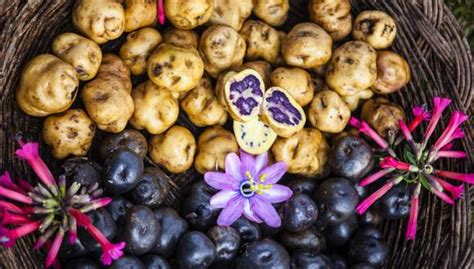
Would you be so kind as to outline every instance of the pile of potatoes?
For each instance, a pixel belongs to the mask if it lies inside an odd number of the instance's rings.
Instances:
[[[310,177],[324,175],[329,148],[327,138],[342,132],[364,99],[361,117],[387,138],[398,131],[398,120],[405,117],[401,108],[383,98],[370,99],[376,94],[385,95],[396,92],[410,81],[410,68],[406,60],[396,53],[388,50],[396,37],[397,28],[394,19],[384,12],[373,10],[351,15],[350,0],[310,0],[308,6],[311,21],[294,25],[288,33],[278,28],[285,24],[290,8],[290,0],[164,0],[164,7],[168,24],[166,28],[157,25],[157,1],[77,0],[72,13],[72,21],[77,31],[60,34],[53,40],[51,53],[37,56],[30,60],[24,68],[16,94],[17,105],[27,114],[36,117],[47,117],[43,126],[43,137],[54,157],[61,159],[70,155],[85,156],[91,146],[97,129],[108,133],[122,133],[133,127],[149,137],[148,155],[153,161],[172,173],[181,173],[193,167],[200,173],[224,169],[224,157],[231,152],[238,152],[239,146],[233,132],[225,128],[231,117],[219,89],[234,73],[249,69],[256,71],[261,77],[266,89],[277,87],[285,89],[304,111],[308,120],[305,128],[289,137],[278,137],[270,148],[274,161],[285,161],[289,166],[289,172]],[[192,124],[204,130],[196,138],[188,128],[176,125],[180,112],[184,113]],[[118,51],[105,54],[99,45],[118,39],[122,35],[126,36]]]

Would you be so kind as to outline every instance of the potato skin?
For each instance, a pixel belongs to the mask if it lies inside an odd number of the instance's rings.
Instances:
[[[73,66],[76,70],[78,78],[83,81],[91,80],[96,75],[102,60],[102,52],[99,46],[94,41],[71,32],[67,32],[55,37],[52,43],[52,50],[55,55]]]
[[[370,87],[375,83],[377,74],[376,61],[376,51],[367,43],[359,41],[350,41],[345,43],[335,50],[332,58],[326,73],[326,83],[334,90],[342,96],[356,94]]]
[[[194,88],[198,84],[204,73],[204,65],[197,50],[193,48],[184,48],[175,46],[171,44],[166,43],[157,47],[148,60],[147,67],[148,76],[151,81],[161,88],[165,88],[174,92],[186,92]]]
[[[351,116],[351,111],[342,98],[335,92],[331,90],[326,90],[316,93],[307,112],[310,123],[315,127],[321,131],[331,133],[338,133],[344,130]]]
[[[253,60],[262,59],[270,63],[276,63],[280,55],[281,45],[281,40],[280,35],[277,30],[266,24],[260,21],[252,20],[247,20],[243,25],[242,29],[240,30],[240,34],[246,42],[246,59]]]
[[[49,116],[44,122],[42,132],[42,136],[46,144],[50,145],[51,152],[54,158],[61,159],[65,158],[70,155],[79,156],[85,156],[91,146],[95,134],[96,126],[95,124],[82,109],[72,109],[60,114]]]
[[[157,16],[157,5],[156,0],[123,0],[124,11],[125,21],[124,32],[131,32],[141,28],[153,25],[155,23]]]
[[[131,33],[127,35],[127,39],[123,44],[120,49],[119,54],[122,59],[128,67],[133,75],[140,75],[146,72],[147,62],[148,58],[156,47],[161,42],[162,38],[160,33],[155,29],[150,27],[146,27]]]
[[[163,134],[157,135],[152,138],[149,145],[149,156],[153,161],[166,169],[170,172],[175,174],[184,172],[192,166],[196,149],[196,142],[192,133],[187,128],[175,125]]]
[[[305,128],[289,138],[283,138],[279,137],[272,146],[271,150],[276,161],[284,161],[288,166],[288,173],[299,174],[308,177],[312,177],[320,175],[324,172],[329,152],[329,146],[322,134],[319,130],[312,128]]]
[[[170,43],[176,46],[181,47],[186,47],[184,48],[191,47],[196,49],[198,48],[199,40],[199,36],[196,32],[189,30],[185,30],[174,28],[169,28],[164,31],[163,36],[163,42],[166,43]]]
[[[271,75],[271,80],[272,86],[277,86],[287,90],[300,106],[305,106],[310,103],[313,98],[314,92],[314,87],[311,78],[310,74],[303,69],[299,68],[282,68],[282,67],[274,70]]]
[[[393,42],[395,38],[397,30],[396,25],[394,20],[391,16],[384,12],[376,10],[369,10],[359,13],[354,22],[354,27],[353,25],[352,35],[355,40],[365,41],[366,42],[376,49],[384,49],[389,47]]]
[[[16,91],[16,100],[20,109],[30,116],[41,117],[65,111],[73,104],[77,94],[79,85],[79,81],[77,77],[77,73],[73,66],[50,54],[42,54],[35,57],[28,62],[22,72],[19,85]]]
[[[273,26],[279,26],[283,24],[286,20],[288,16],[289,6],[289,0],[254,0],[254,14],[266,23]]]
[[[330,35],[322,28],[316,24],[306,22],[308,23],[302,23],[295,25],[282,41],[282,54],[286,63],[293,66],[304,68],[314,68],[323,65],[331,59],[333,41]]]
[[[204,68],[212,77],[216,78],[224,70],[241,65],[246,52],[246,44],[243,38],[231,27],[223,25],[216,25],[210,27],[201,35],[199,47],[199,51],[204,64]]]
[[[352,112],[356,110],[358,108],[361,101],[361,100],[365,100],[369,99],[373,97],[374,93],[372,90],[368,89],[366,90],[360,91],[360,92],[354,95],[350,95],[342,96],[341,97]]]
[[[352,23],[351,6],[349,0],[310,0],[309,5],[309,12],[311,21],[319,25],[323,28],[330,34],[334,41],[338,41],[343,39],[351,33],[352,29]]]
[[[267,88],[271,86],[271,81],[272,65],[265,61],[250,61],[252,62],[247,62],[242,65],[236,69],[238,72],[242,71],[246,69],[251,69],[257,72],[262,78],[265,84],[266,89]]]
[[[233,134],[220,126],[215,126],[206,128],[204,131],[198,138],[197,151],[194,166],[197,171],[202,174],[209,171],[224,170],[225,168],[225,158],[227,154],[232,152],[237,153],[238,151],[238,145]]]
[[[377,133],[386,138],[390,135],[397,135],[400,129],[399,124],[399,120],[405,120],[405,114],[401,107],[394,103],[390,102],[386,99],[382,98],[377,98],[375,99],[371,99],[367,101],[363,104],[361,114],[361,118],[366,121],[374,128]]]
[[[199,127],[202,127],[216,125],[224,125],[228,118],[228,114],[217,98],[213,89],[211,80],[208,78],[203,78],[196,88],[190,91],[187,95],[181,102],[181,107],[193,124]]]
[[[179,114],[179,105],[176,99],[172,96],[171,92],[163,88],[158,87],[150,81],[148,81],[138,85],[132,92],[132,95],[135,106],[135,110],[130,122],[134,128],[140,130],[145,129],[152,134],[160,134],[164,132],[176,122]]]
[[[125,15],[123,7],[119,2],[112,0],[105,0],[101,1],[93,0],[77,0],[72,13],[72,18],[74,26],[81,32],[94,41],[99,44],[102,44],[106,42],[120,37],[124,30],[125,26]]]
[[[393,93],[399,90],[403,87],[409,82],[411,74],[410,73],[410,67],[406,60],[398,54],[390,51],[377,51],[377,79],[375,83],[372,87],[373,91],[379,94],[388,94]]]
[[[211,25],[226,25],[231,27],[237,31],[239,31],[242,27],[243,22],[251,15],[254,4],[253,5],[253,0],[214,0],[215,5],[214,7],[214,11],[210,20]]]
[[[165,0],[164,3],[165,12],[167,17],[173,25],[177,28],[185,30],[189,30],[204,24],[210,20],[213,14],[214,10],[214,0]]]

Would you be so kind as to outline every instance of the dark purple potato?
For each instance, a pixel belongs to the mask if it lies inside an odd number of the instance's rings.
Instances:
[[[334,269],[333,265],[330,259],[326,255],[320,254],[305,250],[300,250],[295,252],[291,256],[291,269]]]
[[[108,268],[113,269],[146,269],[145,265],[140,261],[140,259],[134,256],[130,255],[124,255],[119,259],[113,262],[111,266]]]
[[[101,184],[101,170],[100,166],[96,163],[84,157],[77,157],[66,160],[61,167],[60,172],[61,174],[66,176],[66,182],[68,187],[74,182],[80,183],[82,187],[83,186],[89,187],[95,184]]]
[[[210,204],[210,200],[216,191],[205,183],[202,179],[201,181],[193,184],[184,202],[183,209],[183,215],[190,225],[193,230],[207,231],[211,226],[215,224],[220,210],[213,208]]]
[[[344,222],[339,224],[329,225],[323,233],[325,237],[329,247],[335,248],[339,248],[347,244],[351,238],[351,237],[358,227],[358,220],[356,215],[352,215],[351,217]]]
[[[181,269],[204,269],[209,267],[214,261],[216,257],[216,249],[214,245],[210,239],[203,233],[198,231],[191,231],[184,234],[179,243],[177,249],[176,257],[178,261],[179,265]]]
[[[61,259],[70,259],[78,257],[84,256],[90,253],[90,251],[86,249],[79,239],[75,239],[77,240],[72,244],[69,244],[68,240],[63,240],[59,251],[58,256]]]
[[[279,239],[280,237],[279,243],[280,242],[288,249],[292,250],[305,249],[317,253],[325,249],[326,241],[323,235],[317,231],[316,227],[312,227],[300,233],[292,233],[286,230],[281,233]]]
[[[318,209],[316,204],[309,195],[302,193],[295,193],[289,200],[285,202],[281,209],[282,215],[282,226],[288,231],[296,233],[304,231],[310,227],[316,222],[318,215]]]
[[[90,219],[92,224],[104,234],[108,238],[106,239],[112,240],[116,237],[117,233],[117,228],[116,224],[111,215],[104,207],[99,209],[91,212],[87,214]],[[83,228],[78,228],[78,235],[79,239],[82,243],[89,251],[96,252],[101,250],[101,247],[97,241]]]
[[[266,223],[263,222],[259,224],[260,229],[262,233],[263,237],[267,237],[265,236],[271,237],[277,234],[283,230],[283,226],[275,227],[268,226]]]
[[[354,183],[354,187],[358,194],[360,199],[361,199],[365,198],[368,194],[368,187],[362,187],[357,184],[359,183]]]
[[[231,227],[213,226],[208,230],[207,235],[214,244],[216,248],[216,254],[217,252],[215,263],[228,264],[235,258],[240,247],[240,236],[237,230]]]
[[[232,224],[232,227],[236,229],[239,233],[241,241],[244,242],[251,242],[259,240],[262,238],[262,233],[260,228],[258,224],[250,221],[244,217],[240,217],[239,219]]]
[[[146,138],[138,131],[131,129],[125,130],[120,133],[115,134],[111,134],[102,140],[100,148],[100,155],[102,160],[105,160],[110,154],[118,149],[122,149],[124,148],[129,149],[133,151],[137,154],[143,159],[146,155],[148,150],[148,144]]]
[[[333,146],[329,158],[329,163],[333,174],[338,176],[347,178],[356,181],[360,180],[363,177],[372,169],[374,163],[374,159],[372,150],[365,140],[359,137],[351,135],[349,135],[337,140]]]
[[[146,269],[171,269],[171,267],[166,260],[166,259],[158,255],[150,254],[146,254],[148,255],[143,256],[140,258]]]
[[[118,196],[114,197],[111,203],[107,205],[107,209],[110,213],[115,222],[118,222],[122,217],[126,215],[127,211],[135,205],[132,202],[121,196]]]
[[[300,178],[296,179],[290,179],[286,185],[295,193],[304,193],[310,195],[312,194],[316,186],[316,182],[314,179],[310,178]]]
[[[385,261],[388,255],[388,248],[384,242],[382,241],[381,234],[378,230],[372,227],[363,227],[357,232],[350,242],[348,256],[351,264],[367,263],[375,267],[381,266]]]
[[[170,186],[167,178],[165,174],[160,169],[152,167],[148,167],[144,169],[144,173],[139,180],[138,184],[135,188],[131,190],[130,195],[131,200],[135,203],[145,205],[151,207],[156,207],[163,203],[170,190]]]
[[[351,269],[374,269],[378,268],[367,263],[360,263],[355,265],[354,265],[349,268]]]
[[[155,244],[161,230],[159,222],[156,220],[152,210],[146,206],[138,205],[130,209],[125,216],[123,220],[123,229],[118,237],[126,243],[125,252],[135,255],[142,255],[150,251]]]
[[[80,257],[82,258],[78,258],[70,260],[66,263],[65,269],[99,269],[101,268],[98,262],[91,258],[85,257]]]
[[[115,195],[121,195],[133,189],[139,182],[140,178],[143,173],[144,167],[143,160],[134,152],[128,149],[118,149],[109,155],[104,164],[103,179],[103,184],[108,192]]]
[[[174,254],[179,241],[184,233],[188,231],[188,225],[186,221],[182,218],[179,215],[174,209],[168,207],[165,207],[154,210],[154,214],[155,218],[159,223],[161,228],[161,232],[158,237],[153,248],[152,247],[151,252],[159,254],[165,257],[169,257]]]
[[[290,269],[290,258],[288,252],[280,245],[276,242],[270,239],[263,239],[263,240],[250,243],[243,246],[241,251],[241,255],[238,257],[235,268],[238,269]]]
[[[348,219],[353,213],[355,208],[359,201],[359,197],[351,181],[344,178],[330,178],[321,183],[313,195],[314,198],[319,208],[319,218],[324,225],[331,225],[341,223]]]
[[[330,255],[329,257],[332,263],[333,263],[334,269],[348,269],[349,267],[349,266],[346,259],[342,256],[337,254],[332,254],[334,255]]]
[[[359,223],[362,225],[371,225],[376,226],[380,224],[383,219],[382,215],[380,211],[377,207],[371,207],[373,208],[369,208],[364,214],[360,215],[359,216]]]
[[[409,215],[411,196],[410,198],[411,191],[408,185],[404,184],[397,184],[383,196],[377,203],[379,206],[383,216],[387,219],[392,220],[401,219],[405,218]]]

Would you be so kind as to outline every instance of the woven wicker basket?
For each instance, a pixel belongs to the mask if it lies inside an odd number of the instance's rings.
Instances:
[[[398,26],[398,33],[393,49],[408,59],[412,69],[412,79],[406,89],[389,97],[407,109],[414,104],[430,103],[433,96],[443,96],[453,99],[450,110],[461,109],[472,116],[474,109],[472,105],[473,87],[472,57],[467,43],[457,22],[442,0],[361,0],[352,2],[354,14],[366,9],[376,9],[386,11],[396,19]],[[18,161],[14,158],[15,144],[14,136],[21,131],[36,140],[40,140],[41,119],[32,118],[19,111],[14,100],[14,91],[17,86],[22,68],[27,61],[38,54],[48,52],[53,38],[60,33],[73,30],[71,19],[73,0],[33,0],[27,1],[0,1],[0,65],[1,105],[0,124],[0,171],[8,169],[22,176],[33,178],[24,163]],[[474,237],[472,216],[474,196],[474,188],[470,188],[463,199],[454,206],[449,206],[427,194],[422,195],[419,231],[416,242],[408,242],[404,240],[405,221],[393,221],[384,223],[382,227],[387,241],[391,247],[391,253],[386,268],[473,268]],[[7,250],[0,247],[0,268],[43,268],[41,253],[32,252],[32,237],[18,241],[16,248]],[[446,161],[442,163],[443,169],[464,172],[472,172],[473,163],[474,129],[467,127],[466,136],[462,143],[465,150],[471,151],[466,161]],[[178,175],[168,175],[174,188],[167,200],[167,204],[176,207],[182,199],[182,195],[191,181],[199,177],[194,170]],[[289,18],[283,29],[287,31],[296,23],[308,20],[307,9],[307,0],[291,0],[291,10]],[[120,40],[102,46],[105,51],[116,51]],[[188,127],[196,134],[200,131],[181,116],[179,123]],[[43,154],[52,166],[57,165],[44,151]],[[464,125],[471,126],[473,120]]]

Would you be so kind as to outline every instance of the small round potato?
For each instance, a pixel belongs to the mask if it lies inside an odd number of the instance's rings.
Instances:
[[[365,102],[362,107],[361,115],[362,119],[366,121],[374,128],[377,133],[386,138],[392,137],[393,138],[397,135],[400,129],[399,124],[399,120],[405,119],[405,114],[401,107],[394,103],[389,102],[387,99],[381,98],[377,98],[375,99],[371,99]]]
[[[310,0],[309,4],[309,8],[310,18],[312,22],[316,23],[326,30],[330,34],[334,41],[338,41],[343,39],[351,33],[352,29],[352,17],[350,13],[351,9],[350,0]]]
[[[398,91],[408,83],[410,79],[410,69],[409,65],[405,59],[398,54],[390,51],[377,51],[377,79],[375,83],[372,87],[372,90],[379,94],[389,94]]]
[[[272,65],[265,61],[250,61],[252,62],[247,62],[240,66],[237,70],[238,72],[242,71],[246,69],[251,69],[257,72],[262,78],[265,84],[265,88],[266,88],[270,87],[271,83],[271,81]]]
[[[175,27],[181,29],[185,30],[189,30],[201,25],[205,23],[210,20],[213,14],[214,10],[214,0],[165,0],[164,5],[166,16]]]
[[[72,65],[76,70],[79,80],[86,81],[91,80],[96,75],[102,60],[102,52],[99,46],[93,41],[71,32],[68,32],[61,34],[54,39],[52,45],[52,49],[53,53],[64,61]]]
[[[125,21],[124,32],[131,32],[141,28],[153,25],[156,21],[157,15],[157,5],[156,0],[122,0],[124,9]]]
[[[254,4],[253,5],[253,0],[214,0],[215,5],[213,14],[210,20],[211,24],[216,25],[226,25],[231,27],[237,31],[239,31],[242,27],[243,22],[251,15]]]
[[[193,48],[184,48],[175,46],[171,44],[166,43],[157,47],[148,60],[147,66],[148,76],[150,80],[161,88],[164,88],[174,92],[186,92],[194,88],[200,81],[204,72],[204,65],[197,50]]]
[[[366,90],[360,91],[360,92],[354,95],[350,95],[342,96],[341,97],[347,105],[351,111],[352,112],[356,110],[358,108],[361,101],[361,100],[365,100],[369,99],[373,97],[374,93],[372,90],[368,89]]]
[[[316,93],[307,112],[308,118],[312,125],[321,131],[331,133],[338,133],[344,130],[351,116],[351,112],[349,108],[341,97],[335,92],[331,90],[325,90],[320,92]]]
[[[262,59],[270,63],[276,63],[280,54],[281,45],[281,41],[279,32],[270,26],[262,22],[254,20],[247,20],[243,25],[242,29],[240,30],[240,34],[246,42],[247,47],[246,52],[246,58],[249,60],[253,60]]]
[[[385,49],[389,47],[393,42],[395,38],[397,30],[396,25],[394,20],[391,16],[384,12],[376,10],[368,10],[362,12],[358,15],[354,21],[354,27],[353,25],[352,36],[356,40],[364,41],[370,44],[373,48],[378,49]]]
[[[216,125],[224,125],[228,118],[228,114],[217,98],[213,89],[211,80],[208,78],[203,78],[196,88],[190,91],[187,95],[181,102],[181,107],[187,115],[191,122],[198,127],[202,127]]]
[[[176,99],[172,96],[171,92],[165,89],[157,87],[154,83],[148,81],[138,85],[132,92],[132,96],[135,104],[135,111],[130,121],[130,122],[134,128],[140,130],[145,129],[152,134],[160,134],[164,132],[176,122],[179,114],[179,105]]]
[[[110,84],[109,87],[115,89],[122,89],[129,93],[131,92],[132,88],[132,84],[130,75],[130,71],[124,61],[119,57],[113,54],[104,54],[102,61],[97,74],[97,78],[98,77]]]
[[[284,161],[288,166],[288,173],[299,174],[303,176],[310,177],[321,175],[325,169],[326,164],[329,152],[329,146],[321,132],[319,130],[312,128],[305,128],[289,138],[283,138],[279,137],[272,146],[271,150],[276,161]]]
[[[127,38],[124,44],[121,46],[119,54],[122,59],[129,68],[133,75],[140,75],[146,72],[147,60],[151,54],[154,49],[158,46],[162,39],[161,34],[155,29],[150,27],[146,27],[131,33],[127,35]]]
[[[44,122],[42,132],[42,136],[46,144],[50,146],[53,157],[59,159],[65,158],[70,155],[79,156],[85,156],[91,146],[95,134],[96,126],[94,123],[82,109],[72,109],[60,114],[49,116]]]
[[[254,14],[262,20],[268,24],[274,26],[279,26],[283,24],[286,20],[288,16],[289,6],[289,0],[254,0]]]
[[[225,168],[225,158],[230,152],[238,153],[238,145],[233,133],[224,129],[222,126],[214,126],[212,127],[208,127],[200,136],[198,140],[197,151],[196,157],[194,163],[194,167],[199,173],[203,174],[209,171],[224,170]]]
[[[292,30],[285,37],[282,42],[282,51],[283,57],[287,64],[298,67],[305,68],[314,68],[323,65],[331,59],[332,49],[332,44],[333,42],[331,36],[322,28],[316,24],[312,23],[301,23],[294,26]]]
[[[192,133],[186,128],[179,126],[174,126],[162,134],[154,136],[151,140],[149,146],[149,156],[155,163],[163,167],[170,172],[175,174],[185,172],[192,166],[196,149],[196,142]]]
[[[227,69],[241,65],[246,51],[246,44],[243,38],[239,34],[239,33],[229,26],[221,25],[216,25],[208,28],[202,35],[200,41],[199,50],[201,57],[204,62],[204,68],[211,76],[215,78],[223,71]]]
[[[123,7],[120,2],[113,0],[104,0],[100,1],[94,0],[78,0],[75,4],[72,14],[73,23],[76,28],[98,44],[102,44],[106,42],[117,38],[121,36],[125,27],[125,15]]]
[[[349,95],[354,95],[370,87],[375,83],[377,74],[376,61],[377,54],[375,50],[367,43],[359,41],[350,41],[345,43],[335,50],[329,66],[326,73],[326,83],[334,90],[342,96]]]
[[[278,68],[272,72],[271,76],[271,80],[272,86],[277,86],[287,90],[300,106],[305,106],[310,103],[313,98],[314,92],[314,86],[309,73],[304,70],[300,68]]]
[[[167,28],[163,34],[163,42],[166,43],[170,43],[176,46],[181,47],[186,47],[184,48],[191,47],[196,49],[198,48],[199,40],[199,36],[196,32],[189,30],[185,30],[174,28]]]
[[[41,54],[30,60],[26,65],[22,72],[19,85],[16,92],[16,100],[20,109],[30,116],[40,117],[62,112],[68,109],[73,103],[76,97],[78,91],[79,83],[76,70],[73,66],[50,54]]]

